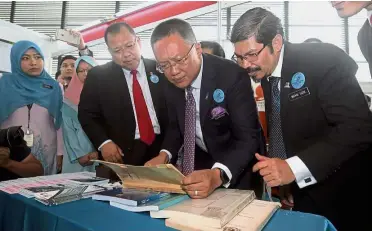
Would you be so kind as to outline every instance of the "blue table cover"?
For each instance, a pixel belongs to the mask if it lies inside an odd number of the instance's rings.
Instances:
[[[95,201],[89,198],[56,206],[47,206],[33,199],[29,199],[17,194],[11,195],[0,191],[0,217],[1,231],[138,231],[154,230],[159,231],[170,231],[175,229],[166,227],[163,219],[151,219],[148,213],[133,213],[110,206],[107,202]],[[270,220],[263,231],[272,231],[276,230],[291,231],[331,231],[336,230],[332,224],[324,217],[316,215],[290,211],[282,210],[278,210]]]

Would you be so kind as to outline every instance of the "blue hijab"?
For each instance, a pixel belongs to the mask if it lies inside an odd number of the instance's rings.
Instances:
[[[11,69],[12,73],[4,74],[0,79],[0,124],[4,122],[15,110],[30,104],[37,104],[47,109],[49,113],[54,119],[55,129],[60,128],[62,116],[61,112],[62,102],[62,91],[57,81],[56,81],[43,69],[39,76],[30,76],[21,70],[21,61],[22,57],[28,49],[33,48],[40,54],[44,61],[44,57],[39,46],[32,42],[28,41],[19,41],[12,46],[10,58],[11,60]]]

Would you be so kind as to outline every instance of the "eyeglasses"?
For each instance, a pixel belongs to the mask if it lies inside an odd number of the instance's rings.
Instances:
[[[163,73],[172,66],[179,65],[184,65],[186,62],[189,56],[191,51],[195,44],[194,42],[189,50],[185,56],[179,59],[171,60],[175,63],[171,64],[168,60],[168,62],[161,63],[157,63],[157,70],[162,73]]]
[[[118,56],[122,54],[122,53],[126,51],[130,51],[133,50],[137,42],[138,37],[135,37],[134,41],[128,43],[123,46],[114,48],[114,49],[109,48],[109,49],[113,55],[118,55]]]
[[[77,74],[79,74],[85,72],[87,74],[89,73],[87,72],[91,69],[80,69],[82,70],[77,70]]]
[[[242,63],[243,61],[243,60],[251,62],[257,61],[258,59],[259,54],[262,52],[267,45],[268,44],[264,44],[264,45],[258,52],[249,54],[243,56],[235,54],[231,57],[232,60],[237,63]]]

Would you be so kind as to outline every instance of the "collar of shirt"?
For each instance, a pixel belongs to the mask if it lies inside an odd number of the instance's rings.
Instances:
[[[284,45],[285,47],[284,43],[281,49],[280,56],[276,67],[271,75],[272,77],[276,77],[280,78],[281,76],[283,62],[284,50]]]
[[[368,18],[367,18],[371,26],[372,26],[372,17],[371,19],[372,15],[372,10],[368,10],[370,11],[367,11],[367,14]]]
[[[203,70],[203,56],[201,59],[201,65],[200,70],[195,80],[192,82],[191,87],[194,89],[200,89],[201,87],[202,76]]]
[[[146,76],[146,73],[144,63],[142,58],[141,57],[140,62],[137,68],[138,73],[137,78],[140,78],[142,76]],[[131,70],[129,70],[122,68],[125,76],[127,77],[131,77],[132,76],[131,74]]]

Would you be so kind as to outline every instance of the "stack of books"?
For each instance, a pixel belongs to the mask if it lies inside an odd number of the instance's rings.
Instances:
[[[171,206],[179,203],[190,198],[186,195],[182,194],[168,193],[131,189],[119,188],[97,193],[91,197],[94,200],[105,201],[110,203],[110,205],[121,209],[134,212],[157,211],[167,208]]]
[[[100,161],[99,162],[109,167],[118,175],[122,182],[123,189],[118,189],[100,193],[93,196],[95,200],[109,201],[111,205],[126,210],[136,212],[150,211],[151,218],[166,219],[165,224],[170,227],[175,229],[187,231],[224,231],[228,230],[251,231],[258,231],[263,229],[276,210],[280,208],[281,204],[277,202],[272,202],[257,200],[254,191],[250,190],[243,190],[219,188],[206,198],[202,199],[190,199],[181,188],[183,176],[174,166],[169,164],[149,167],[117,164]]]

